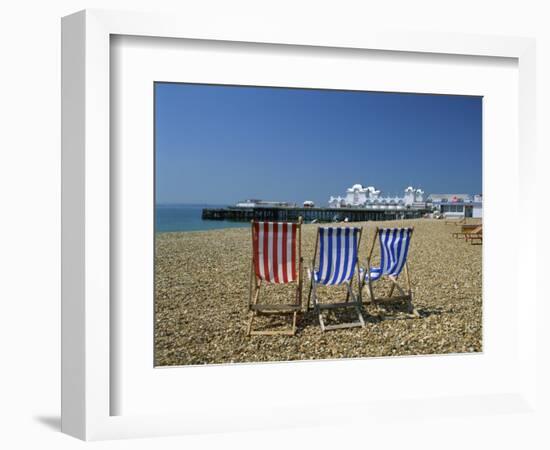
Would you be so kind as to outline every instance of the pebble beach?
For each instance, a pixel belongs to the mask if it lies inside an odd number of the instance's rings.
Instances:
[[[366,327],[321,332],[315,312],[311,310],[300,316],[296,336],[247,336],[249,283],[250,279],[251,236],[250,227],[202,231],[157,233],[155,239],[155,366],[170,366],[262,362],[458,353],[482,351],[482,245],[473,245],[450,235],[460,228],[453,224],[445,224],[443,220],[420,219],[403,221],[354,223],[349,225],[364,227],[359,253],[361,266],[366,265],[366,257],[372,243],[376,226],[415,226],[408,258],[413,294],[413,302],[420,316],[413,319],[397,306],[384,308],[366,304],[363,310]],[[318,224],[302,225],[302,254],[304,261],[303,297],[306,302],[310,283],[305,269],[311,267]],[[269,285],[262,289],[263,301],[277,303],[292,302],[293,290],[291,286]],[[288,316],[270,316],[258,318],[257,328],[278,329],[289,326]],[[345,287],[331,287],[318,290],[321,301],[336,302],[345,300]],[[349,313],[331,310],[326,320],[336,323],[350,320]],[[390,285],[383,280],[374,284],[377,293],[386,294]],[[377,242],[374,263],[379,258]]]

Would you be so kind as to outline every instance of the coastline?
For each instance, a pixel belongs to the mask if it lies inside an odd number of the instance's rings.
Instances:
[[[170,234],[182,234],[195,233],[218,232],[224,232],[229,230],[246,228],[247,230],[250,226],[250,223],[245,223],[241,226],[236,226],[224,228],[199,229],[183,230],[155,231],[155,235]]]
[[[398,313],[388,313],[394,320],[380,320],[380,312],[368,304],[365,308],[366,327],[322,333],[312,311],[306,313],[300,323],[297,336],[245,336],[247,310],[251,244],[250,231],[247,226],[209,230],[156,232],[155,237],[155,365],[160,366],[241,362],[277,361],[474,352],[482,352],[482,247],[450,237],[456,227],[430,218],[404,221],[350,223],[351,226],[363,226],[363,237],[360,248],[360,261],[363,266],[377,226],[415,226],[409,257],[414,303],[421,315],[419,319],[402,318]],[[315,245],[316,228],[323,224],[304,224],[303,230],[302,254],[305,268],[310,267]],[[264,298],[275,301],[289,301],[291,289],[287,286],[267,286]],[[321,289],[321,298],[334,298],[343,296],[343,287]],[[309,283],[304,270],[303,297],[307,298]],[[284,319],[267,318],[270,327],[279,322],[284,325]]]

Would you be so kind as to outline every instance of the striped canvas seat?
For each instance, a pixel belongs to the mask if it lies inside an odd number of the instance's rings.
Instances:
[[[368,281],[375,281],[379,279],[384,275],[387,275],[395,277],[399,276],[405,265],[407,258],[412,232],[412,228],[382,228],[378,230],[380,245],[380,267],[371,268],[368,274],[364,269],[360,269],[361,277]]]
[[[381,228],[377,227],[369,254],[367,258],[367,269],[360,269],[361,292],[365,286],[367,288],[368,302],[379,306],[385,303],[405,302],[408,313],[420,318],[420,315],[413,304],[413,295],[407,259],[413,232],[413,227],[407,228]],[[390,283],[390,289],[386,296],[376,295],[373,283],[383,277],[384,275]],[[372,267],[371,260],[377,238],[380,243],[380,267]],[[403,271],[405,275],[405,285],[401,286],[402,282],[398,278]],[[396,290],[398,295],[393,295]]]
[[[325,227],[319,228],[319,244],[320,248],[319,259],[319,269],[313,271],[313,276],[316,283],[326,285],[338,285],[348,281],[354,276],[357,257],[359,228]]]
[[[255,273],[258,278],[266,282],[283,284],[292,282],[297,279],[296,260],[296,251],[297,233],[298,225],[294,223],[260,222],[253,222],[253,256]]]
[[[255,221],[251,221],[252,241],[252,251],[250,279],[249,305],[250,317],[247,329],[247,335],[275,335],[279,334],[294,335],[296,331],[297,314],[302,308],[302,297],[303,259],[301,253],[301,230],[302,220],[300,216],[297,223]],[[253,329],[254,319],[261,314],[286,314],[292,317],[292,328],[279,330]],[[276,303],[263,296],[260,301],[260,289],[267,283],[277,285],[295,283],[295,293],[290,297],[291,302]]]
[[[310,281],[310,287],[308,297],[308,310],[311,299],[318,317],[320,326],[322,331],[354,327],[365,327],[365,322],[360,309],[360,300],[353,291],[352,283],[358,264],[358,250],[361,238],[362,228],[352,227],[319,227],[317,231],[317,243],[312,263],[312,267],[309,271]],[[354,322],[331,325],[326,324],[321,311],[329,309],[333,310],[342,308],[354,308],[358,319]],[[328,286],[337,286],[343,284],[346,288],[346,299],[342,302],[320,302],[317,287],[321,285]],[[315,268],[317,253],[319,249],[318,269]],[[360,289],[360,281],[357,277],[358,288]]]

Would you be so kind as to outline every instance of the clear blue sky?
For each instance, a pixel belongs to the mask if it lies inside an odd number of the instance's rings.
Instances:
[[[421,188],[427,193],[482,193],[482,97],[384,93],[326,90],[222,86],[167,83],[156,83],[156,203],[192,203],[231,204],[247,198],[300,202],[313,199],[318,205],[326,205],[330,195],[344,195],[346,189],[354,184],[373,185],[384,194],[399,196],[408,185]]]

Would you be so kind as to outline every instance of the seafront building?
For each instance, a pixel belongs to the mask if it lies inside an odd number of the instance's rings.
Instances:
[[[451,218],[466,218],[470,217],[475,218],[482,218],[482,214],[483,210],[482,205],[482,194],[477,194],[472,196],[468,194],[453,194],[430,194],[429,200],[434,210],[438,212],[444,217]]]
[[[328,203],[330,208],[362,208],[386,210],[398,210],[415,208],[420,209],[426,208],[426,203],[424,200],[424,192],[420,189],[416,189],[410,186],[405,189],[403,197],[395,196],[382,196],[381,191],[372,186],[363,187],[361,184],[356,184],[347,189],[345,197],[337,196],[338,197],[331,196]]]
[[[364,186],[360,184],[355,184],[346,190],[345,196],[330,196],[328,203],[329,208],[337,209],[346,208],[363,208],[371,210],[429,210],[442,217],[457,218],[471,217],[476,218],[482,218],[482,195],[458,194],[454,193],[448,194],[431,194],[425,199],[425,193],[422,189],[409,186],[405,189],[403,197],[395,196],[385,196],[373,186]]]

